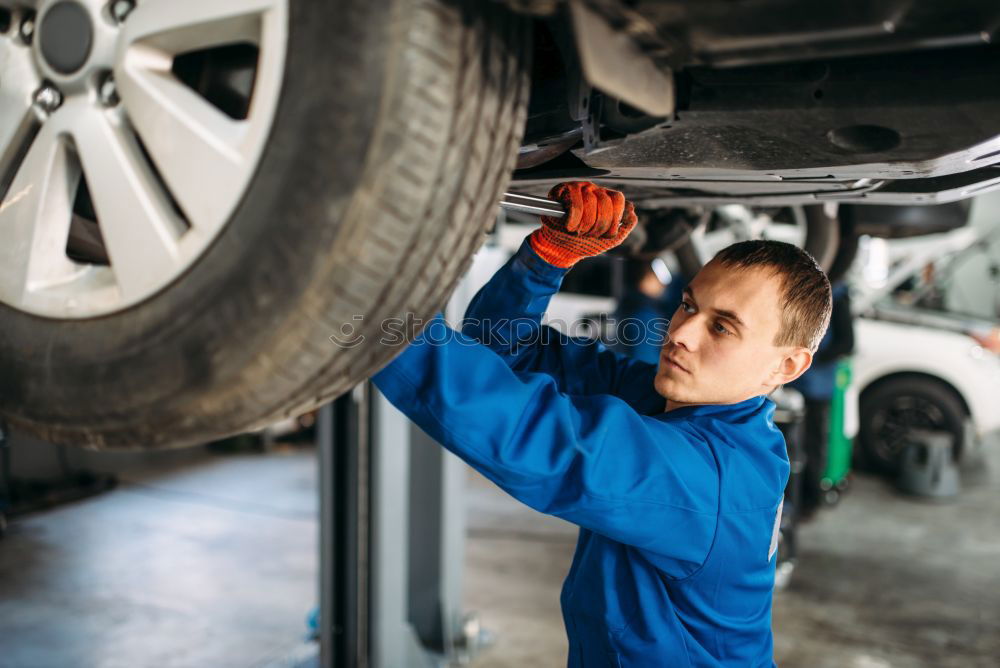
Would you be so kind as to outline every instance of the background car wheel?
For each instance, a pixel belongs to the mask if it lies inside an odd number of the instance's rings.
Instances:
[[[953,435],[953,450],[956,460],[961,456],[960,447],[963,442],[965,411],[961,401],[950,388],[932,379],[919,377],[900,377],[887,380],[863,392],[860,401],[860,427],[858,437],[860,463],[870,470],[893,475],[898,472],[902,454],[909,431],[915,429],[944,431]]]
[[[836,279],[848,268],[856,253],[856,242],[852,248],[849,244],[841,250],[842,225],[837,218],[829,216],[822,206],[793,206],[776,209],[755,210],[739,205],[729,205],[716,210],[712,217],[711,224],[695,228],[674,250],[681,272],[691,278],[713,256],[714,252],[731,243],[752,239],[772,239],[792,243],[808,251],[822,268]],[[714,244],[708,244],[705,235],[717,235],[725,231],[725,243],[720,245],[718,238],[713,239]]]
[[[384,319],[426,319],[441,307],[481,241],[514,165],[526,114],[530,24],[496,4],[467,0],[361,0],[320,4],[291,0],[208,0],[200,3],[140,3],[115,29],[99,27],[93,54],[103,75],[55,81],[64,99],[25,134],[20,119],[40,117],[30,108],[14,114],[11,99],[26,100],[50,67],[29,49],[6,42],[3,157],[25,156],[1,166],[13,178],[0,209],[0,411],[12,424],[51,441],[103,448],[180,446],[242,431],[308,409],[343,392],[402,349],[379,344]]]

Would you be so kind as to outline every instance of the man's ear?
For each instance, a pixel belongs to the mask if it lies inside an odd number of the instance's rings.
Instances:
[[[813,359],[813,355],[808,348],[802,347],[796,347],[789,350],[779,362],[777,366],[773,369],[768,381],[768,385],[781,385],[792,382],[804,373],[811,365]]]

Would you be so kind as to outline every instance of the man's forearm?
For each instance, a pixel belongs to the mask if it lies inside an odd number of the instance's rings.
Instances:
[[[683,577],[702,562],[711,546],[718,506],[719,476],[710,445],[677,425],[643,417],[622,400],[605,394],[567,394],[550,374],[516,372],[482,346],[449,328],[441,316],[434,318],[408,348],[372,378],[385,397],[429,435],[521,502],[616,540],[650,551],[658,566]]]
[[[513,370],[546,373],[554,379],[561,391],[574,394],[609,394],[620,397],[643,414],[662,411],[662,398],[650,391],[657,366],[622,357],[607,349],[598,341],[585,338],[573,338],[541,323],[551,298],[558,290],[566,270],[551,265],[540,258],[526,242],[477,294],[467,310],[462,329],[463,334],[487,346]]]
[[[556,293],[567,270],[550,265],[540,258],[526,241],[511,258],[474,297],[466,312],[462,327],[462,333],[486,345],[505,358],[519,354],[540,336],[541,322],[552,296]]]

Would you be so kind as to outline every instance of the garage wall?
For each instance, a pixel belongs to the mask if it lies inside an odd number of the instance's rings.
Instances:
[[[1000,279],[990,279],[989,268],[991,263],[1000,265],[1000,235],[991,244],[989,253],[979,253],[966,259],[956,272],[953,288],[949,293],[947,302],[949,309],[992,319],[997,319],[997,309],[1000,290],[996,281]],[[974,199],[971,215],[970,225],[978,230],[985,232],[1000,232],[1000,193],[991,193]]]

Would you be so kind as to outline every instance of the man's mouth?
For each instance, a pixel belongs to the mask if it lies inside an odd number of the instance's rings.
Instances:
[[[664,359],[668,367],[676,369],[685,373],[691,373],[688,369],[678,363],[668,355],[663,355]]]

